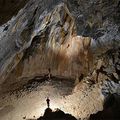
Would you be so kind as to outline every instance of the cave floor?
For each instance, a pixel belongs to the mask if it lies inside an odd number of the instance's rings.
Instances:
[[[47,107],[46,102],[46,97],[50,97],[51,102],[50,103],[50,107],[53,109],[58,108],[62,110],[64,110],[63,107],[63,100],[65,96],[71,94],[72,90],[74,87],[74,82],[71,80],[57,80],[57,83],[55,79],[53,80],[47,80],[39,83],[36,81],[32,82],[28,82],[30,83],[25,85],[20,89],[14,90],[14,91],[3,95],[3,96],[0,97],[0,120],[23,120],[24,118],[29,119],[36,119],[43,115],[44,111]]]
[[[101,94],[101,88],[99,84],[93,84],[93,85],[89,82],[85,80],[80,82],[76,84],[76,81],[72,79],[63,77],[55,76],[51,78],[53,79],[49,79],[47,78],[41,79],[41,77],[37,77],[27,80],[27,82],[19,82],[9,86],[6,85],[6,89],[8,87],[10,91],[11,92],[4,92],[4,94],[0,96],[0,120],[21,120],[25,119],[30,120],[35,120],[44,114],[44,110],[47,108],[46,99],[48,96],[50,99],[50,107],[53,111],[57,108],[63,111],[72,115],[77,118],[89,118],[89,117],[91,113],[95,113],[98,111],[103,109],[103,97]]]

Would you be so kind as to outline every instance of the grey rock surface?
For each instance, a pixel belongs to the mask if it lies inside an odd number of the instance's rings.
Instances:
[[[24,8],[20,10],[14,21],[10,25],[8,31],[7,29],[6,35],[1,38],[0,45],[0,76],[2,76],[2,79],[10,73],[20,61],[24,55],[25,51],[28,47],[32,47],[32,43],[35,37],[40,37],[41,40],[42,34],[43,34],[47,35],[44,41],[46,45],[43,47],[48,49],[48,44],[49,42],[52,47],[54,42],[50,43],[51,39],[50,40],[52,33],[51,35],[52,30],[58,32],[62,30],[62,26],[64,25],[64,29],[62,34],[55,36],[58,33],[53,33],[56,34],[52,37],[56,40],[55,41],[56,46],[61,46],[62,44],[58,42],[61,38],[70,39],[72,34],[76,34],[76,36],[86,36],[92,38],[91,43],[89,48],[92,50],[93,55],[95,54],[99,55],[106,52],[108,50],[112,48],[118,48],[119,46],[120,39],[119,24],[119,8],[120,10],[119,3],[120,5],[119,0],[114,1],[114,0],[109,1],[107,0],[103,1],[95,0],[86,1],[80,0],[59,1],[53,0],[50,1],[46,0],[43,1],[39,0],[30,0]],[[63,23],[65,22],[64,18],[65,16],[64,10],[69,16],[73,23],[69,23],[69,24],[75,26],[70,30],[67,29],[68,23]],[[60,26],[55,28],[54,30],[54,26]],[[59,51],[60,47],[57,47],[58,51]],[[55,11],[56,11],[56,16],[54,16]],[[53,17],[49,18],[51,15],[55,17]],[[45,54],[47,53],[42,52]],[[59,19],[60,16],[60,21]],[[47,19],[48,16],[48,20]]]

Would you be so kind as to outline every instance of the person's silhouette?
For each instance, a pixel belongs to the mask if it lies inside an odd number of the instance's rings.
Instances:
[[[52,69],[48,68],[48,77],[50,81],[52,75],[51,74],[51,70]]]
[[[50,105],[50,100],[47,96],[46,103],[47,101],[47,106],[49,109]]]

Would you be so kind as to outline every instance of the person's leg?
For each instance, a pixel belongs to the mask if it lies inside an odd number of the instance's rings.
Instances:
[[[47,102],[47,106],[49,109],[49,102]]]
[[[48,104],[48,109],[50,106],[48,102]]]

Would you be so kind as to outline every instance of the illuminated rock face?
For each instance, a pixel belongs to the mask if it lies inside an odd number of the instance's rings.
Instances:
[[[107,6],[103,6],[108,2],[98,2],[100,1],[92,2],[92,1],[87,3],[83,1],[69,1],[65,2],[61,1],[47,1],[42,2],[41,0],[37,1],[34,0],[29,2],[18,14],[15,19],[10,25],[7,31],[6,35],[1,38],[0,47],[1,45],[0,54],[0,69],[1,83],[8,77],[9,81],[12,81],[9,79],[16,79],[24,77],[28,77],[33,76],[37,74],[42,74],[47,72],[50,67],[52,74],[57,75],[79,77],[81,73],[87,75],[88,71],[92,71],[93,67],[93,56],[99,55],[110,49],[114,47],[119,47],[119,40],[120,36],[119,31],[119,22],[114,17],[119,18],[119,5],[118,1],[113,1],[109,3],[111,7]],[[85,9],[86,6],[90,9]],[[111,16],[110,12],[114,13]],[[89,8],[91,4],[93,7]],[[79,14],[76,10],[79,10]],[[10,76],[9,75],[10,72],[12,72]],[[91,13],[94,11],[96,13]],[[94,6],[96,10],[94,10]]]
[[[5,79],[8,77],[9,83],[13,81],[13,79],[17,80],[18,78],[34,76],[38,74],[42,74],[47,73],[48,69],[50,68],[52,72],[53,75],[71,76],[75,77],[80,75],[82,73],[86,74],[90,68],[92,64],[92,54],[90,49],[91,39],[92,38],[79,36],[76,34],[76,30],[75,21],[68,9],[66,5],[64,3],[60,3],[54,7],[55,8],[49,11],[46,9],[40,14],[39,6],[35,5],[37,4],[36,2],[31,6],[33,14],[32,12],[31,14],[31,9],[28,8],[29,4],[22,10],[21,10],[16,18],[15,22],[13,22],[8,31],[8,34],[2,38],[1,43],[2,48],[1,51],[2,52],[5,46],[8,41],[12,40],[11,44],[9,45],[5,51],[1,55],[1,65],[0,63],[1,69],[1,82]],[[30,13],[28,12],[30,12],[31,16],[29,15],[30,18],[27,17],[26,13]],[[4,60],[2,57],[6,54],[9,54],[4,57]],[[8,76],[11,71],[13,71],[12,72],[9,77]],[[37,6],[35,7],[33,9],[33,6]],[[25,14],[24,9],[26,12]]]

